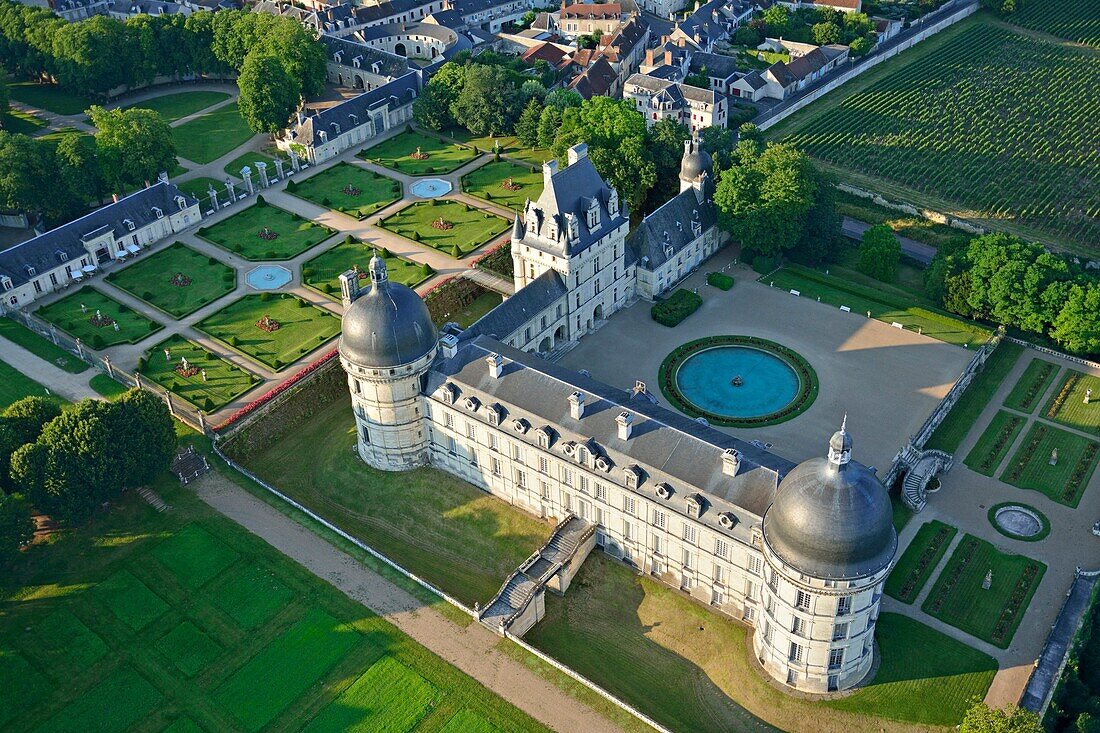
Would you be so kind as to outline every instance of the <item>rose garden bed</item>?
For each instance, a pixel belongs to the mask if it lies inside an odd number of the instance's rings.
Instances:
[[[307,286],[336,299],[340,299],[339,275],[350,269],[359,268],[361,284],[369,285],[367,266],[372,256],[377,253],[383,257],[390,280],[414,287],[433,275],[434,271],[429,265],[417,263],[392,254],[385,249],[378,251],[349,236],[342,242],[304,263],[302,270],[303,281]]]
[[[957,528],[934,519],[921,526],[891,572],[885,586],[885,592],[892,597],[907,604],[913,603],[947,550],[957,532]]]
[[[85,345],[98,350],[114,345],[137,343],[161,328],[161,324],[157,323],[92,287],[85,286],[67,296],[37,310],[36,315],[54,325],[74,338],[80,338]]]
[[[540,168],[533,166],[525,166],[504,160],[489,163],[465,175],[461,180],[462,190],[472,196],[516,210],[521,209],[527,199],[536,200],[543,189],[543,176]]]
[[[375,163],[409,175],[415,176],[448,173],[475,159],[480,155],[472,149],[453,143],[449,143],[433,136],[410,130],[406,131],[363,150],[356,156],[361,159]],[[424,157],[418,159],[413,157],[418,149]]]
[[[1037,421],[1032,427],[1000,476],[1001,481],[1021,488],[1039,491],[1058,503],[1073,507],[1078,505],[1095,468],[1100,450],[1100,443]],[[1053,450],[1058,452],[1056,465],[1050,465]]]
[[[1046,418],[1074,428],[1100,436],[1100,376],[1070,369],[1066,372],[1058,390],[1047,404],[1043,414]],[[1084,400],[1088,389],[1092,391],[1089,403],[1085,404]]]
[[[996,414],[965,459],[965,464],[973,470],[987,476],[993,476],[1003,459],[1026,422],[1026,418],[1001,410]]]
[[[177,242],[153,254],[144,256],[120,270],[112,273],[106,278],[108,282],[166,313],[179,318],[187,315],[233,291],[236,285],[236,273],[234,269],[181,243]]]
[[[1031,413],[1039,400],[1045,392],[1059,369],[1057,364],[1038,358],[1033,358],[1016,384],[1005,400],[1005,406],[1026,413]]]
[[[260,382],[260,378],[204,349],[200,346],[179,336],[174,336],[150,348],[138,365],[138,370],[144,378],[154,381],[197,408],[209,413],[222,407]],[[181,359],[186,359],[191,371],[190,376],[186,376],[180,371]],[[171,356],[166,357],[165,348]]]

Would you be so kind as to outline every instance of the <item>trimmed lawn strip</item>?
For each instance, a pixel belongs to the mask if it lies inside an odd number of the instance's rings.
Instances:
[[[1077,507],[1094,471],[1100,451],[1100,443],[1040,422],[1035,422],[1000,477],[1001,481],[1025,489],[1039,491],[1054,501],[1072,507]],[[1054,449],[1058,452],[1056,465],[1049,465]]]
[[[907,604],[913,603],[947,550],[951,542],[957,533],[957,529],[938,520],[933,520],[922,525],[892,570],[885,585],[885,592],[892,597]]]
[[[340,296],[339,274],[358,267],[360,281],[369,280],[368,265],[371,258],[380,251],[357,240],[348,241],[346,237],[342,242],[304,263],[302,270],[302,277],[304,284],[326,295],[338,300]],[[422,264],[392,254],[387,252],[383,253],[389,279],[414,288],[435,273],[426,263]]]
[[[1059,370],[1059,365],[1039,358],[1033,358],[1005,400],[1004,405],[1024,413],[1031,414]]]
[[[256,163],[261,162],[266,163],[269,180],[273,180],[276,173],[274,158],[267,154],[259,151],[249,151],[239,155],[223,166],[223,172],[243,182],[242,169],[246,166],[250,168],[253,182],[256,188],[260,188],[261,181]]]
[[[170,123],[199,112],[230,97],[226,92],[210,90],[191,90],[178,92],[152,98],[126,105],[123,109],[139,108],[151,110],[157,112],[165,121]]]
[[[822,304],[851,307],[853,315],[865,315],[869,310],[872,317],[885,323],[900,322],[908,330],[915,331],[919,329],[925,335],[951,344],[973,346],[984,343],[992,332],[981,326],[932,308],[917,306],[899,297],[895,298],[881,290],[857,284],[798,265],[791,264],[769,275],[762,275],[757,281],[771,284],[784,290],[798,290],[803,298],[813,299],[820,297]]]
[[[988,358],[982,370],[974,377],[966,390],[926,443],[925,448],[932,448],[954,453],[971,428],[992,399],[994,394],[1013,367],[1024,348],[1014,343],[1002,340],[994,351]]]
[[[462,329],[470,326],[503,302],[502,296],[492,291],[487,291],[480,295],[458,312],[449,314],[443,322],[456,322]],[[436,326],[442,326],[442,323],[437,323]]]
[[[9,82],[8,86],[11,99],[21,102],[29,106],[43,109],[60,115],[69,116],[81,114],[96,102],[92,99],[83,97],[67,91],[56,85],[38,83],[31,81]]]
[[[181,584],[191,590],[195,590],[214,578],[237,559],[237,554],[196,524],[192,524],[185,527],[160,544],[153,548],[150,554],[169,570]]]
[[[190,621],[185,621],[157,641],[155,647],[187,678],[192,678],[212,661],[218,657],[223,649]]]
[[[503,218],[453,200],[438,199],[417,202],[380,221],[378,225],[387,230],[423,245],[431,247],[455,257],[454,247],[458,248],[460,258],[476,250],[508,230],[510,224]],[[440,219],[453,225],[450,229],[439,229],[432,225]]]
[[[1000,409],[996,414],[965,459],[965,464],[973,470],[984,475],[992,477],[998,468],[1028,419]]]
[[[39,317],[54,324],[58,328],[96,350],[119,344],[135,344],[161,329],[162,325],[148,318],[93,287],[83,286],[78,290],[48,305],[40,308],[34,313]],[[97,326],[91,322],[98,312],[108,321],[105,325]],[[111,322],[118,323],[119,331],[115,330]]]
[[[1059,385],[1058,390],[1047,403],[1043,416],[1058,423],[1100,436],[1100,376],[1085,373],[1077,370],[1068,369]],[[1089,403],[1084,402],[1089,388],[1091,392]]]
[[[107,276],[107,281],[143,301],[176,318],[181,318],[233,291],[236,286],[236,271],[215,258],[206,256],[178,241],[168,247],[142,258]]]
[[[18,714],[33,707],[49,695],[52,690],[50,683],[16,651],[0,648],[0,684],[5,692],[4,696],[5,704],[0,705],[0,727]]]
[[[480,716],[468,710],[464,709],[455,714],[453,718],[440,730],[440,733],[499,733],[499,729]]]
[[[135,631],[139,631],[160,617],[168,610],[168,606],[162,598],[150,589],[139,579],[127,570],[123,569],[97,585],[94,590],[95,596],[116,615],[119,620]]]
[[[100,636],[91,630],[67,608],[61,607],[42,620],[34,629],[38,643],[50,662],[64,664],[74,664],[82,668],[91,666],[108,652],[108,648]]]
[[[96,731],[100,733],[122,733],[154,711],[162,701],[163,696],[148,680],[129,666],[123,666],[113,671],[101,682],[68,705],[37,731],[44,733],[50,733],[54,731]]]
[[[1001,552],[988,542],[967,534],[958,544],[922,606],[924,612],[1000,648],[1008,648],[1046,569],[1046,565],[1023,556]],[[993,575],[989,590],[982,587],[988,572]]]
[[[293,591],[278,579],[278,575],[269,567],[259,564],[254,564],[227,576],[224,580],[215,587],[207,590],[210,600],[237,623],[244,630],[251,630],[267,622],[288,604],[293,599]]]
[[[184,158],[199,164],[210,163],[249,141],[254,135],[238,112],[238,103],[234,102],[219,108],[172,129],[177,153]]]
[[[402,198],[401,183],[359,166],[343,161],[319,173],[303,180],[292,180],[287,185],[287,192],[322,207],[329,208],[361,221],[381,209]]]
[[[139,370],[143,376],[155,382],[198,409],[211,412],[229,403],[242,394],[253,388],[261,381],[259,377],[206,350],[201,346],[178,335],[174,336],[150,348],[139,365]],[[176,369],[182,367],[182,358],[187,358],[188,364],[200,370],[191,376],[186,376]],[[165,348],[171,353],[171,361],[166,360],[164,354]],[[203,369],[207,375],[203,379]]]
[[[42,359],[67,372],[75,374],[81,373],[89,369],[90,365],[56,344],[9,317],[0,317],[0,336],[16,344]]]
[[[231,216],[208,227],[200,227],[196,233],[201,238],[251,261],[281,261],[290,260],[324,241],[334,234],[334,230],[265,202],[260,196],[255,203]]]
[[[472,196],[516,210],[521,209],[527,199],[536,200],[543,189],[543,174],[538,166],[529,167],[505,160],[489,163],[463,176],[461,181],[462,190]],[[503,185],[509,180],[519,188],[514,191],[508,189]]]
[[[322,710],[303,733],[405,733],[413,729],[432,707],[440,692],[413,670],[387,655],[375,662],[336,699]]]
[[[32,135],[48,126],[48,122],[32,113],[9,107],[3,114],[2,129],[8,133],[15,134]]]
[[[361,151],[357,157],[412,176],[417,176],[449,173],[479,157],[471,149],[455,144],[446,142],[436,137],[413,131],[406,131]],[[427,154],[427,159],[418,160],[411,157],[419,147],[421,154]]]
[[[338,335],[340,331],[340,319],[296,296],[285,293],[271,298],[268,293],[246,295],[195,325],[196,328],[257,362],[277,371],[285,368]],[[266,317],[279,324],[275,330],[268,332],[256,325]]]
[[[47,392],[45,387],[0,359],[0,412],[13,403],[25,397],[32,396],[47,396]]]
[[[96,373],[89,381],[89,386],[97,393],[101,396],[112,400],[127,392],[128,388],[111,377],[104,373]]]

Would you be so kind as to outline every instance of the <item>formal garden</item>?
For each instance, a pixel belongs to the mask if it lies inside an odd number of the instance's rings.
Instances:
[[[262,293],[246,295],[196,324],[195,328],[274,371],[280,371],[335,337],[340,331],[340,318],[291,294]]]
[[[1046,570],[1046,565],[1026,557],[1002,552],[986,541],[967,534],[958,544],[922,605],[924,612],[1002,649],[1008,647]]]
[[[410,128],[402,133],[376,144],[360,152],[357,157],[408,175],[416,176],[448,173],[477,158],[479,154],[471,148],[442,140],[434,136],[414,131]]]
[[[676,290],[669,295],[657,301],[651,308],[651,317],[660,324],[670,328],[678,325],[702,306],[703,298],[693,291],[681,288]]]
[[[897,561],[889,576],[885,585],[885,592],[892,597],[904,603],[911,604],[915,601],[949,547],[957,532],[956,528],[938,520],[932,520],[922,525]]]
[[[0,683],[4,684],[6,705],[0,707],[0,727],[13,730],[121,732],[134,729],[182,732],[225,730],[396,731],[423,730],[544,731],[541,726],[403,634],[398,629],[213,510],[165,473],[151,487],[173,508],[160,514],[135,494],[126,495],[105,515],[26,554],[0,581],[6,612],[0,616]]]
[[[198,236],[240,256],[251,261],[267,261],[289,260],[316,246],[334,234],[335,230],[268,203],[258,195],[254,204],[208,227],[200,227],[196,232]]]
[[[237,102],[233,102],[188,121],[183,124],[173,128],[173,137],[176,147],[176,151],[181,157],[199,164],[209,163],[227,154],[250,140],[254,135],[239,113]]]
[[[923,725],[954,726],[960,721],[973,696],[984,696],[998,667],[992,658],[902,615],[882,613],[876,630],[882,662],[870,684],[835,700],[813,702],[795,697],[769,682],[759,670],[748,642],[753,630],[692,600],[684,594],[596,552],[588,558],[566,596],[546,595],[546,617],[527,633],[526,640],[671,729],[703,733],[736,730],[770,730],[761,721],[782,730],[806,733],[876,732],[880,730],[913,730]]]
[[[467,278],[453,277],[433,287],[425,294],[424,299],[433,322],[439,327],[449,322],[457,323],[461,328],[467,328],[502,302],[501,295],[482,286]]]
[[[1024,417],[1001,409],[995,415],[965,459],[964,463],[973,470],[983,475],[992,477],[1008,452],[1027,421]]]
[[[974,377],[969,386],[927,442],[925,447],[937,449],[950,453],[954,453],[992,399],[1001,384],[1013,368],[1024,348],[1014,343],[1002,340],[988,357],[983,368]]]
[[[137,343],[163,327],[157,323],[92,287],[84,286],[76,291],[35,311],[36,315],[94,349],[102,349],[113,345]]]
[[[487,164],[463,176],[461,180],[462,191],[470,195],[515,210],[520,211],[528,199],[535,201],[543,189],[543,176],[540,166],[525,166],[506,160],[498,160]]]
[[[126,105],[125,108],[141,108],[155,111],[170,123],[199,112],[230,97],[227,92],[201,89],[167,94]]]
[[[1029,414],[1033,412],[1059,370],[1058,365],[1039,358],[1032,358],[1025,370],[1004,401],[1005,406],[1024,413]]]
[[[1064,375],[1058,387],[1047,404],[1042,415],[1048,419],[1078,430],[1100,436],[1100,376],[1089,374],[1070,368]]]
[[[179,319],[233,291],[236,286],[236,271],[215,258],[204,255],[182,243],[176,242],[168,247],[146,256],[107,276],[108,282],[166,313]]]
[[[209,413],[222,407],[261,382],[259,377],[211,353],[199,345],[180,336],[176,335],[150,348],[136,366],[143,377],[160,385],[197,408]]]
[[[411,240],[436,249],[459,259],[476,250],[509,229],[509,222],[498,216],[457,201],[435,199],[417,202],[378,222],[380,227]]]
[[[198,177],[182,182],[176,182],[177,187],[186,194],[195,198],[199,201],[202,211],[208,211],[212,206],[209,195],[209,190],[211,186],[216,190],[220,202],[228,200],[228,194],[223,180],[206,177]]]
[[[303,284],[338,300],[341,295],[339,275],[349,270],[357,270],[361,285],[369,285],[368,263],[373,255],[380,255],[385,262],[389,279],[413,288],[435,273],[427,263],[421,264],[395,255],[384,249],[378,250],[348,236],[342,242],[304,263],[302,270]]]
[[[1001,481],[1025,489],[1039,491],[1057,503],[1073,507],[1078,505],[1100,457],[1100,442],[1042,423],[1035,422],[999,477]]]
[[[987,513],[987,517],[991,525],[1001,534],[1012,539],[1033,542],[1039,541],[1046,538],[1051,530],[1049,518],[1035,507],[1017,502],[1001,502],[990,507]]]
[[[307,179],[291,179],[286,186],[287,192],[323,207],[335,210],[360,221],[401,198],[402,194],[401,184],[380,174],[347,162],[340,162]]]

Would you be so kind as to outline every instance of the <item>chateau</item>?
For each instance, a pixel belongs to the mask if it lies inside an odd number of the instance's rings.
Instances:
[[[512,238],[517,293],[467,330],[448,323],[439,333],[415,291],[389,280],[383,260],[370,261],[370,289],[361,294],[355,272],[340,276],[346,306],[339,352],[349,382],[361,458],[375,468],[395,472],[429,464],[451,473],[534,515],[559,521],[555,537],[506,581],[499,596],[479,612],[483,623],[520,635],[541,617],[545,587],[563,592],[592,545],[754,627],[754,651],[763,668],[776,680],[801,691],[819,693],[849,688],[861,681],[873,666],[874,633],[884,581],[898,547],[888,495],[873,471],[852,459],[853,443],[845,424],[827,441],[822,435],[822,455],[798,464],[658,405],[643,385],[627,393],[539,356],[577,339],[634,298],[659,294],[718,249],[710,198],[709,157],[689,141],[681,166],[681,193],[627,238],[628,216],[616,192],[598,176],[582,144],[570,150],[566,167],[546,164],[544,192],[515,219]]]

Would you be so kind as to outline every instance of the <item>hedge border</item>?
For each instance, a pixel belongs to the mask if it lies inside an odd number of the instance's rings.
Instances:
[[[1045,514],[1033,506],[1017,501],[1006,501],[994,505],[987,511],[987,518],[998,533],[1011,539],[1028,542],[1037,542],[1046,538],[1051,533],[1051,523]],[[1015,534],[1007,530],[997,523],[996,518],[997,511],[1006,507],[1018,507],[1026,509],[1036,515],[1040,520],[1042,526],[1039,532],[1032,536],[1024,536]]]
[[[673,407],[692,417],[703,417],[712,425],[723,427],[746,428],[765,427],[782,423],[797,417],[808,409],[816,399],[819,391],[817,374],[807,360],[795,351],[778,343],[757,337],[740,335],[719,335],[706,337],[688,342],[674,349],[662,362],[659,369],[659,381],[661,392]],[[684,396],[675,383],[675,375],[680,365],[690,357],[705,350],[726,346],[752,347],[769,353],[787,363],[799,377],[800,385],[798,395],[781,410],[764,415],[748,418],[735,418],[719,415],[700,409]]]

